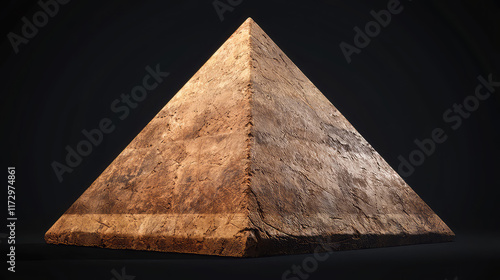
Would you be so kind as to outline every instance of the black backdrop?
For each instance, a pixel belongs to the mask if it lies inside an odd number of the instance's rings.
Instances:
[[[310,279],[388,278],[393,279],[462,279],[489,278],[499,260],[498,218],[499,156],[500,87],[477,106],[455,131],[442,115],[455,104],[461,104],[474,93],[480,76],[500,82],[500,4],[496,1],[401,1],[402,12],[392,15],[391,22],[347,63],[339,45],[342,41],[353,45],[356,26],[362,28],[374,18],[369,11],[385,9],[390,1],[357,0],[353,1],[123,1],[72,1],[59,7],[34,36],[19,44],[17,54],[9,38],[13,33],[22,36],[23,17],[33,21],[33,15],[43,9],[34,1],[10,1],[3,4],[0,13],[2,27],[0,82],[2,97],[2,168],[16,166],[17,236],[18,275],[34,272],[40,277],[112,279],[111,269],[120,270],[126,262],[127,272],[141,279],[205,276],[223,278],[232,273],[242,273],[239,278],[281,278],[283,272],[295,263],[300,264],[306,255],[244,260],[171,254],[147,253],[44,245],[43,234],[247,17],[252,17],[324,94],[391,165],[398,171],[399,156],[406,158],[416,149],[415,139],[429,138],[434,128],[443,128],[448,138],[404,179],[458,235],[455,243],[378,249],[336,253],[310,275]],[[116,128],[70,173],[64,174],[60,183],[51,166],[54,161],[64,163],[67,145],[74,148],[84,137],[81,131],[97,128],[100,119],[111,118]],[[146,66],[156,66],[171,74],[122,121],[109,109],[113,101],[142,82]],[[231,7],[220,16],[213,3]],[[0,193],[6,201],[6,188]]]

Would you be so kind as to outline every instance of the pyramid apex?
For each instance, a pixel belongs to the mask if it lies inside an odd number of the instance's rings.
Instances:
[[[241,24],[240,28],[242,27],[249,26],[253,26],[257,25],[258,27],[258,24],[250,17],[249,17]]]

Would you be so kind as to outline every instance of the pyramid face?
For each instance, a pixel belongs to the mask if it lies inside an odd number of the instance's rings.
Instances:
[[[231,256],[254,256],[313,252],[319,248],[330,248],[339,250],[447,241],[452,240],[454,234],[384,160],[263,31],[252,19],[248,19],[202,67],[104,171],[82,195],[49,230],[44,237],[48,243]]]

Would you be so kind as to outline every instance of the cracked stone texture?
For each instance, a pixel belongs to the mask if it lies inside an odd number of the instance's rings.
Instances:
[[[378,247],[433,242],[451,241],[455,235],[438,216],[434,213],[262,30],[250,17],[240,27],[103,172],[84,193],[45,234],[47,243],[230,256],[242,257]]]

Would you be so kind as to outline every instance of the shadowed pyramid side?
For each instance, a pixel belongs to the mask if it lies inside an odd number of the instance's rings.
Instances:
[[[446,241],[452,241],[454,234],[446,225],[404,181],[297,67],[262,30],[256,23],[252,23],[250,37],[252,69],[251,73],[252,95],[252,143],[251,150],[252,168],[251,179],[252,204],[251,221],[262,242],[258,255],[312,252],[319,243],[325,243],[336,249],[351,249]]]

